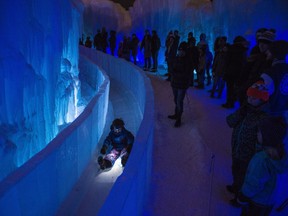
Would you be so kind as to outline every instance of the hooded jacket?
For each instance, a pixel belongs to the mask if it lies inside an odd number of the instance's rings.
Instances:
[[[269,157],[263,150],[254,156],[250,162],[246,174],[244,183],[242,187],[241,192],[252,201],[255,203],[267,206],[273,206],[276,201],[277,183],[277,179],[278,175],[288,171],[288,159],[287,154],[280,160],[274,160]]]

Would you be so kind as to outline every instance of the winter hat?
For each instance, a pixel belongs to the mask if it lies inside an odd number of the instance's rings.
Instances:
[[[248,88],[247,92],[247,96],[249,96],[260,99],[265,102],[268,101],[269,97],[269,93],[268,90],[265,85],[264,81],[257,81],[257,82],[252,85],[252,86]]]
[[[116,119],[114,119],[112,124],[111,127],[119,129],[117,128],[123,128],[125,124],[123,120],[118,118]]]
[[[287,125],[284,118],[282,117],[270,116],[263,119],[259,122],[258,128],[260,131],[262,135],[262,145],[264,146],[277,147],[281,145],[283,145],[283,141],[286,135],[287,131]]]
[[[258,40],[259,42],[266,43],[270,43],[274,41],[276,36],[275,31],[276,30],[270,29],[272,30],[268,30],[264,32],[260,35],[259,34]]]
[[[256,33],[256,39],[258,40],[261,35],[266,31],[269,29],[266,28],[261,28],[257,30]]]
[[[277,60],[282,60],[286,58],[286,56],[288,53],[288,42],[284,40],[277,40],[279,41],[274,41],[269,47],[269,49],[273,57],[279,59]]]

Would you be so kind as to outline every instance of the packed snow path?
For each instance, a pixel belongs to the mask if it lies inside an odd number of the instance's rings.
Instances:
[[[222,99],[211,99],[207,91],[212,87],[205,87],[205,91],[194,88],[189,88],[184,102],[183,125],[179,128],[173,128],[174,121],[167,118],[167,115],[172,114],[174,110],[173,96],[170,84],[163,75],[165,71],[154,73],[147,73],[151,80],[155,97],[155,139],[152,159],[153,163],[150,197],[144,212],[145,216],[173,216],[177,215],[190,216],[240,216],[240,209],[231,206],[228,201],[234,197],[224,187],[232,182],[231,169],[231,135],[232,131],[227,125],[225,119],[227,115],[235,110],[222,108],[221,104],[225,102],[224,95]],[[120,165],[116,165],[110,172],[99,173],[95,154],[95,159],[91,161],[81,178],[75,186],[71,193],[60,208],[57,215],[95,216],[104,202],[113,184],[122,172]],[[133,131],[137,129],[135,120],[140,119],[138,110],[134,98],[128,97],[130,93],[115,83],[111,82],[111,90],[110,94],[114,117],[121,117],[125,120],[127,128]],[[288,216],[287,208],[281,213],[272,212],[272,216]],[[113,117],[107,120],[106,128],[101,143],[106,135]],[[135,116],[131,115],[132,109]],[[129,116],[125,111],[129,110]]]

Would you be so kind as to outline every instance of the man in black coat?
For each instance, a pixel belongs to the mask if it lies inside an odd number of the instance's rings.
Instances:
[[[171,85],[174,97],[175,108],[175,112],[173,115],[169,115],[168,118],[176,120],[175,124],[173,125],[176,127],[180,127],[181,125],[181,119],[183,111],[183,103],[186,93],[191,81],[191,64],[187,54],[187,50],[188,46],[187,42],[181,42],[178,49],[178,53],[174,61],[173,60],[173,64],[171,72]]]

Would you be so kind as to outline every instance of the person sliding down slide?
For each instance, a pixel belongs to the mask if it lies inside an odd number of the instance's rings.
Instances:
[[[123,167],[125,166],[133,146],[134,141],[134,137],[133,134],[124,127],[125,123],[122,119],[117,118],[115,119],[114,119],[111,126],[110,127],[110,131],[108,135],[104,141],[104,143],[100,151],[102,155],[98,157],[98,163],[100,167],[101,170],[108,170],[112,168],[116,160],[120,157],[121,159],[121,163]]]

